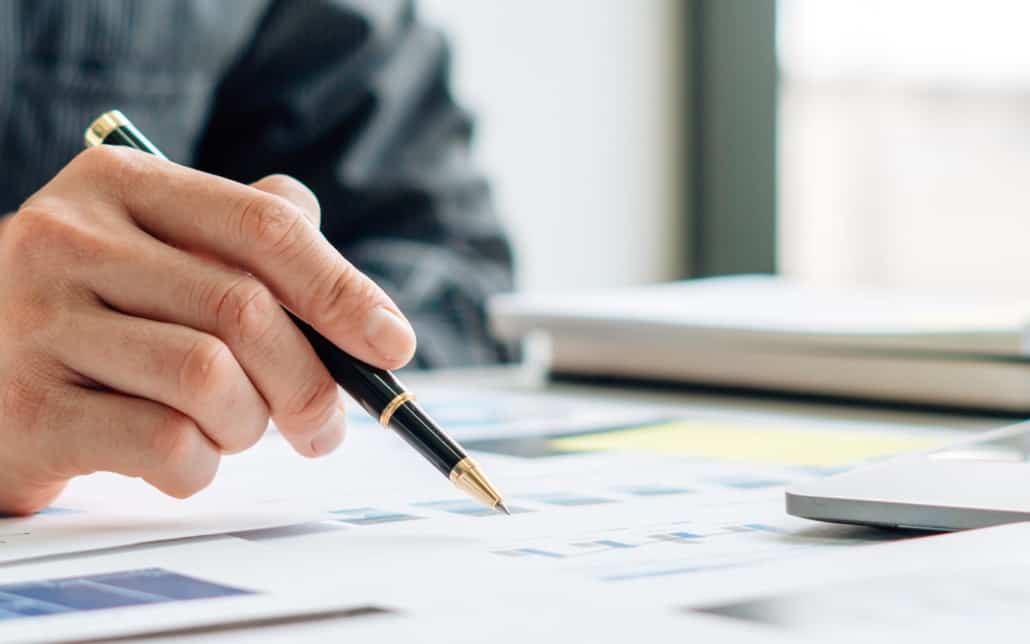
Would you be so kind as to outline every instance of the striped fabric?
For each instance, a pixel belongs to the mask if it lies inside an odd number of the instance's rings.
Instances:
[[[489,338],[482,308],[487,295],[512,288],[512,255],[492,208],[487,187],[468,160],[471,120],[454,103],[447,84],[448,51],[441,35],[418,22],[410,0],[317,1],[201,0],[0,0],[0,212],[11,212],[82,149],[82,131],[95,115],[115,106],[130,116],[171,159],[248,183],[272,172],[288,172],[310,185],[323,203],[323,232],[353,262],[382,284],[411,318],[420,338],[416,365],[429,368],[510,360],[511,350]]]

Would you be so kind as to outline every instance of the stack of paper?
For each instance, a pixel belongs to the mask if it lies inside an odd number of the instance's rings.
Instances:
[[[700,384],[1024,412],[1030,410],[1030,369],[1026,331],[1030,318],[1030,299],[953,294],[909,293],[882,291],[846,291],[802,286],[782,278],[748,276],[690,281],[649,287],[593,293],[509,295],[491,301],[492,328],[503,337],[516,338],[541,330],[551,338],[551,369],[557,373],[682,381]]]

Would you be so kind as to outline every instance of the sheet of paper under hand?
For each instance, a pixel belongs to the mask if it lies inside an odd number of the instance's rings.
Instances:
[[[72,481],[65,492],[52,506],[33,516],[21,518],[0,518],[0,563],[151,542],[292,524],[309,520],[316,515],[295,499],[241,494],[227,481],[214,485],[194,498],[183,500],[167,497],[139,480],[106,473],[100,473]]]
[[[380,439],[374,447],[388,476],[371,475],[360,465],[368,461],[369,452],[346,444],[334,458],[313,460],[297,456],[273,429],[253,450],[224,458],[219,476],[208,489],[187,500],[169,498],[140,480],[102,472],[74,480],[53,506],[34,516],[23,518],[0,518],[0,563],[186,537],[270,528],[306,522],[322,517],[326,505],[314,501],[323,489],[346,494],[355,501],[380,492],[384,486],[402,492],[424,486],[450,494],[452,485],[426,466],[405,443],[376,425],[363,411],[355,410],[350,434],[368,434]],[[540,398],[526,395],[469,398],[467,391],[453,391],[429,400],[463,439],[487,436],[508,436],[525,431],[560,430],[595,425],[600,422],[619,424],[660,418],[664,412],[654,407],[613,404],[593,404],[582,398],[557,398],[543,404]],[[347,443],[357,442],[354,435]]]

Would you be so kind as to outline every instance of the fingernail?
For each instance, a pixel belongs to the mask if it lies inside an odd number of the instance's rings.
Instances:
[[[343,408],[337,404],[332,415],[319,432],[310,442],[311,450],[315,456],[323,456],[335,450],[341,443],[343,439],[345,431],[345,414]]]
[[[415,339],[414,332],[409,323],[385,307],[380,306],[373,310],[366,319],[365,335],[367,342],[386,360],[392,361],[408,360],[414,352]]]

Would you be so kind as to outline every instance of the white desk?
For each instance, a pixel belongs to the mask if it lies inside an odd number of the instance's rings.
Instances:
[[[424,374],[416,373],[404,374],[404,380],[414,391],[443,383],[449,385],[467,385],[473,388],[517,392],[553,392],[597,395],[607,400],[618,399],[684,404],[696,409],[715,412],[726,411],[779,419],[795,419],[807,421],[831,419],[862,422],[893,423],[915,426],[960,429],[974,431],[995,428],[1017,419],[949,414],[944,412],[924,412],[861,406],[857,404],[837,404],[826,402],[804,402],[766,397],[663,390],[659,392],[636,388],[625,390],[608,387],[549,383],[537,369],[521,368],[462,370]],[[272,626],[256,630],[232,630],[221,632],[205,632],[183,637],[160,639],[149,638],[141,641],[232,642],[283,642],[343,640],[358,641],[397,641],[405,627],[395,620],[372,617],[358,620],[333,620]]]

